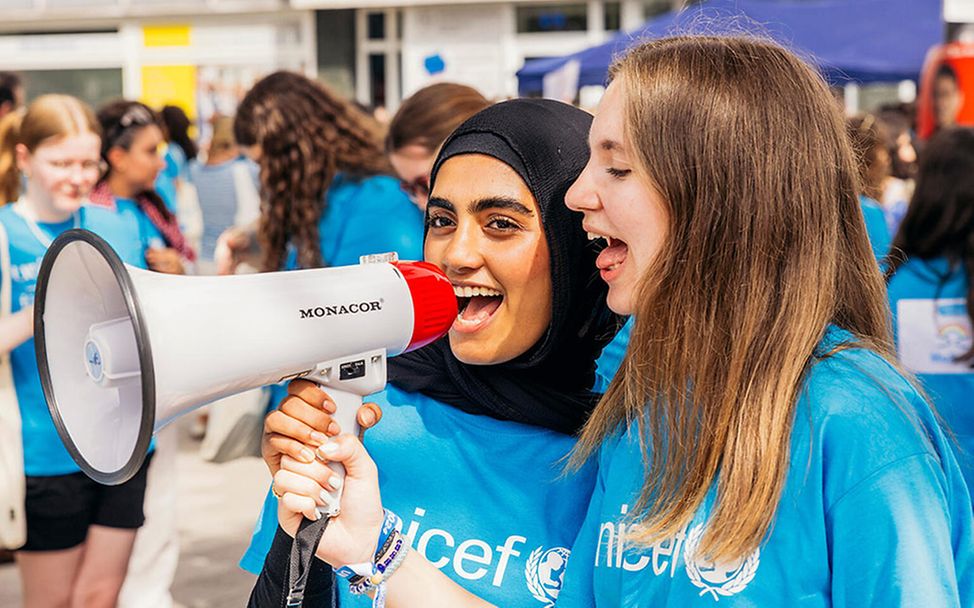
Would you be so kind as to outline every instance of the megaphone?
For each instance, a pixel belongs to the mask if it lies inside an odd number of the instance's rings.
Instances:
[[[72,457],[87,475],[102,484],[119,484],[131,478],[144,462],[153,433],[175,419],[207,403],[242,391],[295,378],[307,378],[325,387],[337,406],[335,418],[345,433],[357,433],[356,413],[364,396],[382,390],[386,381],[386,358],[423,346],[445,335],[457,315],[457,302],[451,284],[435,266],[421,262],[400,263],[387,256],[369,256],[356,266],[232,276],[173,276],[126,266],[106,242],[91,232],[71,229],[53,241],[40,267],[35,296],[35,345],[42,387],[57,431]],[[336,515],[339,492],[322,512]]]

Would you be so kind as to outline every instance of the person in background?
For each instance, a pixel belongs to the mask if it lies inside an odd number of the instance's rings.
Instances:
[[[216,274],[215,253],[218,239],[223,232],[234,226],[248,227],[259,218],[260,210],[258,166],[242,156],[233,134],[233,117],[219,116],[213,120],[213,134],[208,147],[205,162],[194,160],[189,164],[189,179],[196,188],[203,220],[203,227],[200,254],[201,274]]]
[[[0,421],[5,425],[18,421],[18,431],[0,427],[0,468],[9,466],[8,457],[21,448],[19,487],[2,485],[10,478],[0,472],[0,502],[4,519],[0,526],[8,525],[8,514],[20,509],[26,512],[26,542],[16,553],[26,608],[79,606],[102,608],[114,607],[130,560],[136,532],[144,523],[143,504],[149,458],[133,478],[119,486],[101,486],[82,473],[58,435],[41,388],[33,339],[33,304],[38,271],[45,252],[58,235],[75,227],[90,230],[104,238],[127,264],[145,268],[146,230],[134,214],[115,213],[85,203],[100,174],[100,126],[92,110],[74,97],[47,94],[35,100],[11,127],[0,142],[0,158],[15,156],[13,171],[24,178],[26,187],[20,198],[0,208],[0,286],[0,377]]]
[[[385,152],[405,191],[421,211],[425,211],[426,203],[429,194],[430,176],[437,150],[450,133],[465,120],[490,105],[490,101],[473,88],[465,85],[452,83],[437,83],[423,88],[404,100],[390,122],[385,140]]]
[[[873,114],[865,114],[847,119],[846,129],[857,158],[862,191],[859,197],[869,239],[874,255],[878,261],[882,261],[889,251],[891,239],[885,215],[879,201],[882,197],[883,186],[890,172],[890,159],[887,133]]]
[[[0,72],[0,119],[24,106],[25,100],[25,92],[21,77],[17,74],[12,72]]]
[[[154,113],[145,105],[137,101],[119,100],[108,104],[99,109],[98,116],[103,132],[102,155],[106,165],[105,173],[90,195],[93,204],[117,209],[119,201],[131,202],[138,212],[146,216],[159,234],[154,246],[147,254],[147,261],[151,269],[171,274],[184,274],[195,262],[196,254],[188,244],[179,227],[177,219],[154,187],[158,175],[165,165],[160,148],[164,142],[162,130]]]
[[[877,116],[887,133],[888,153],[891,161],[889,174],[882,185],[882,197],[878,200],[885,215],[890,235],[895,235],[909,204],[913,191],[917,169],[917,152],[911,127],[910,117],[900,110],[891,108],[882,110]]]
[[[887,274],[889,299],[893,317],[898,357],[905,367],[916,374],[950,429],[954,432],[959,448],[957,452],[970,490],[974,491],[974,345],[972,341],[972,319],[974,315],[974,129],[954,128],[941,131],[928,140],[921,156],[916,188],[908,211],[893,242],[894,251]]]
[[[178,106],[166,105],[159,112],[160,123],[167,144],[164,156],[165,165],[157,178],[155,187],[171,211],[178,214],[181,188],[189,179],[188,171],[190,162],[198,156],[198,147],[189,134],[192,123],[183,110]]]
[[[119,100],[105,105],[97,112],[103,135],[101,151],[106,170],[90,195],[92,204],[115,210],[120,214],[135,214],[149,227],[151,247],[146,253],[146,260],[151,270],[170,274],[182,274],[195,269],[196,256],[180,230],[177,219],[153,187],[164,164],[160,149],[164,142],[162,129],[155,114],[144,104],[135,101]],[[166,608],[172,601],[170,592],[179,555],[175,515],[176,495],[175,480],[178,445],[177,428],[171,427],[155,437],[156,454],[149,472],[146,499],[146,524],[138,536],[126,580],[119,599],[120,608]]]
[[[381,130],[375,121],[321,85],[299,74],[281,71],[270,75],[255,84],[239,105],[234,121],[234,133],[238,144],[260,168],[262,211],[256,230],[232,229],[221,236],[216,257],[221,271],[230,273],[240,261],[255,260],[254,266],[266,271],[357,264],[362,255],[395,251],[401,259],[419,259],[422,254],[423,217],[401,189],[380,149]]]
[[[956,125],[957,117],[965,103],[965,97],[956,71],[951,65],[944,63],[937,70],[935,74],[932,94],[935,132],[941,129],[949,128]]]

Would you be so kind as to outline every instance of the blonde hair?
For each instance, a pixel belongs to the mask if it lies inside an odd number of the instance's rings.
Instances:
[[[69,95],[51,94],[41,96],[29,105],[25,112],[11,112],[0,123],[0,201],[7,202],[15,200],[20,194],[20,173],[16,164],[16,146],[21,143],[32,153],[41,145],[54,138],[89,133],[100,135],[101,131],[92,109],[87,104]]]
[[[216,116],[213,121],[213,130],[211,139],[209,145],[209,153],[220,152],[228,152],[233,150],[237,147],[233,127],[234,121],[233,117],[225,116]]]
[[[676,534],[691,521],[715,483],[716,499],[699,551],[713,560],[741,559],[759,546],[771,527],[789,468],[791,432],[799,393],[815,349],[830,322],[851,331],[861,344],[891,358],[891,338],[882,277],[870,249],[857,198],[858,174],[842,117],[822,79],[808,65],[775,44],[743,37],[676,37],[642,44],[613,65],[610,76],[624,92],[625,135],[635,156],[636,171],[663,196],[667,220],[666,241],[642,279],[631,340],[619,373],[584,429],[571,462],[578,466],[624,423],[637,425],[647,473],[633,514],[633,541],[648,545]]]

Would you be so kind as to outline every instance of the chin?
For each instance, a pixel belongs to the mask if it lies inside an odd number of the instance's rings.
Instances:
[[[632,315],[635,311],[635,307],[632,298],[632,292],[623,293],[619,293],[610,288],[606,298],[606,302],[610,310],[618,315],[627,316]]]

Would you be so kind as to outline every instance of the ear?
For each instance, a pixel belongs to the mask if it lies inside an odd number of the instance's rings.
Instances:
[[[124,169],[124,167],[128,158],[128,152],[122,148],[117,146],[114,146],[107,151],[107,159],[110,166],[115,169]]]
[[[16,144],[15,149],[15,159],[18,170],[25,175],[29,177],[28,173],[29,173],[28,169],[30,162],[31,154],[25,144]]]

